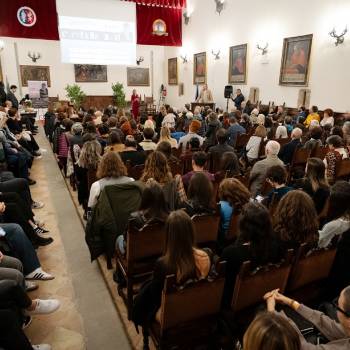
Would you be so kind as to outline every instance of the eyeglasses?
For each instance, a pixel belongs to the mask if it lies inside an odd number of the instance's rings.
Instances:
[[[340,308],[338,304],[338,301],[333,301],[332,304],[336,309],[347,317],[350,318],[350,312],[347,312]]]

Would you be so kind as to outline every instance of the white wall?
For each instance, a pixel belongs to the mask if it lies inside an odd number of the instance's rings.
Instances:
[[[220,16],[215,12],[215,2],[211,0],[188,0],[189,5],[193,10],[189,25],[183,27],[183,48],[166,48],[166,58],[165,63],[167,67],[167,59],[185,54],[191,59],[185,65],[179,58],[179,81],[185,84],[185,93],[184,97],[178,97],[178,86],[168,86],[168,95],[167,102],[180,108],[185,102],[193,102],[196,88],[193,84],[193,53],[207,51],[207,82],[214,95],[215,102],[222,107],[227,106],[223,95],[224,87],[228,82],[229,46],[248,43],[247,73],[248,77],[246,85],[240,86],[247,97],[251,86],[260,87],[260,98],[263,102],[274,101],[278,104],[286,102],[287,106],[296,107],[299,87],[288,87],[279,85],[279,76],[283,42],[285,37],[313,34],[313,40],[310,64],[309,85],[311,92],[311,104],[315,104],[322,108],[330,107],[337,111],[342,112],[350,110],[350,100],[348,96],[348,87],[350,80],[350,32],[346,36],[344,44],[335,48],[333,39],[329,37],[328,33],[334,26],[338,26],[341,32],[346,24],[350,30],[350,4],[348,0],[296,0],[290,1],[282,0],[270,0],[266,1],[256,0],[234,1],[226,0],[225,7]],[[260,52],[256,49],[256,45],[259,40],[268,41],[269,45],[267,58],[268,63],[262,64]],[[221,60],[215,61],[211,53],[212,49],[221,49]]]
[[[8,79],[9,85],[14,84],[20,86],[21,83],[18,78],[15,58],[14,43],[17,41],[19,61],[19,65],[35,65],[50,66],[51,89],[49,87],[49,94],[52,98],[58,95],[60,99],[66,99],[66,95],[64,89],[66,85],[75,83],[74,70],[74,64],[69,64],[61,63],[60,48],[59,41],[10,38],[0,37],[5,43],[5,47],[1,54],[1,59],[2,69],[4,77]],[[125,88],[127,99],[130,97],[133,87],[128,87],[127,84],[126,66],[107,66],[107,74],[108,82],[104,83],[78,83],[87,95],[112,95],[111,84],[118,81],[123,83]],[[159,46],[137,46],[137,57],[143,56],[144,60],[139,67],[150,67],[150,62],[151,50],[154,54],[154,87],[155,98],[157,98],[159,87],[163,82],[164,70],[164,48]],[[28,51],[40,52],[42,57],[35,63],[27,56]],[[152,91],[151,87],[135,87],[140,94],[148,96],[152,96]],[[27,93],[27,88],[23,87],[23,94]]]

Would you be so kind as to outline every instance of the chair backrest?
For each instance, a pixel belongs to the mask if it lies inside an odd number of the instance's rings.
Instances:
[[[322,160],[324,159],[326,155],[329,150],[329,148],[327,147],[322,147],[317,144],[315,148],[311,151],[311,157],[315,157],[320,159]]]
[[[244,262],[236,279],[231,307],[233,312],[237,312],[254,306],[262,302],[264,295],[271,290],[279,288],[282,294],[286,287],[291,268],[291,263],[293,251],[288,251],[286,259],[278,265],[270,265],[262,267],[256,271],[252,271],[251,262]]]
[[[128,168],[128,175],[136,180],[139,180],[141,177],[143,173],[144,169],[144,164],[140,165],[136,165]]]
[[[178,175],[182,175],[183,173],[183,164],[181,160],[176,160],[178,161],[174,161],[168,162],[168,163],[170,167],[172,175],[174,176],[180,174]]]
[[[291,167],[297,166],[301,166],[306,164],[311,152],[309,149],[299,148],[297,148],[294,153],[291,165]]]
[[[234,241],[238,236],[239,230],[239,220],[240,214],[238,213],[233,213],[233,216],[232,214],[230,224],[226,237],[227,241],[232,242],[230,241]]]
[[[335,176],[336,180],[342,179],[347,180],[350,178],[350,159],[343,159],[341,160],[336,162]]]
[[[209,168],[212,173],[215,173],[219,171],[220,169],[221,161],[222,157],[222,153],[216,152],[214,153],[209,153],[210,157],[210,166]]]
[[[192,220],[194,225],[195,230],[194,235],[195,233],[195,241],[197,245],[203,246],[204,244],[217,241],[220,219],[219,210],[214,214],[196,214],[192,216]]]
[[[287,292],[292,292],[296,290],[312,283],[324,280],[328,277],[331,270],[336,253],[336,248],[315,250],[311,252],[307,244],[302,244],[298,251],[296,260],[293,266],[288,282],[287,288]]]
[[[129,270],[132,269],[132,264],[140,260],[145,260],[149,258],[155,258],[161,256],[164,250],[166,232],[165,231],[165,225],[162,223],[152,223],[150,224],[146,224],[143,228],[139,230],[130,225],[128,231],[126,242],[127,250],[127,259],[129,267]]]
[[[96,175],[97,171],[97,169],[89,168],[87,172],[87,178],[88,190],[90,191],[92,185],[97,179]]]
[[[234,148],[239,149],[240,149],[244,148],[247,144],[249,140],[250,136],[249,134],[238,134],[236,138]]]
[[[177,157],[178,158],[179,158],[182,152],[182,147],[176,148],[173,147],[171,150],[173,156]]]
[[[279,143],[281,147],[290,142],[291,142],[291,138],[278,138],[280,139],[275,139],[273,140]]]
[[[266,156],[265,149],[265,148],[267,141],[263,141],[265,140],[262,138],[261,139],[260,145],[259,147],[258,158],[261,159],[259,158],[264,158]]]
[[[220,311],[221,301],[224,285],[224,263],[221,261],[218,265],[218,276],[212,281],[207,280],[202,280],[189,285],[182,289],[177,288],[175,275],[167,276],[162,294],[160,323],[161,325],[161,332],[185,323],[195,322],[203,318],[217,315]]]

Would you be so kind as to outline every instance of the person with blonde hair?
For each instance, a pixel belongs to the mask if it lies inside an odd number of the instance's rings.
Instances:
[[[250,325],[244,335],[243,342],[244,350],[298,350],[302,349],[298,331],[286,318],[281,315],[274,313],[269,313],[265,312],[257,315],[257,316]]]
[[[167,126],[163,126],[160,131],[160,138],[158,144],[158,146],[161,142],[165,141],[169,143],[170,143],[171,147],[173,148],[177,148],[177,140],[171,137],[171,134],[169,129]]]
[[[247,156],[249,161],[252,161],[258,159],[261,142],[263,142],[267,135],[267,133],[266,129],[263,125],[259,125],[256,129],[254,134],[250,137],[246,146]]]
[[[98,165],[97,173],[96,175],[99,180],[95,181],[91,186],[89,198],[88,203],[88,208],[93,208],[96,204],[99,196],[105,186],[127,183],[128,182],[134,181],[134,179],[126,176],[127,174],[127,170],[123,162],[118,154],[114,152],[106,152]]]

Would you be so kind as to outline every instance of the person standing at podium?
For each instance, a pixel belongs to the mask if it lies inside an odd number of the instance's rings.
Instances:
[[[213,98],[211,90],[209,90],[207,84],[204,84],[201,91],[199,96],[196,101],[196,102],[201,103],[213,103]]]

